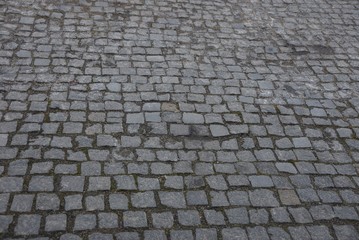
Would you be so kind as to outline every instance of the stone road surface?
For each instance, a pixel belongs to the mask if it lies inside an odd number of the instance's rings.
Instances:
[[[0,0],[0,238],[119,240],[123,239],[172,240],[298,239],[349,240],[359,239],[359,7],[358,0],[50,0]]]

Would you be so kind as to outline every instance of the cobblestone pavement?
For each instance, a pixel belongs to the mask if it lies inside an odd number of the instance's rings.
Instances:
[[[297,239],[359,239],[359,6],[356,0],[81,0],[7,0],[1,0],[0,8],[0,238],[73,239],[125,239],[172,240]]]

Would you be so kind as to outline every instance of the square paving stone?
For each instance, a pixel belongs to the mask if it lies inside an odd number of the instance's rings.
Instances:
[[[99,213],[98,216],[99,228],[118,228],[119,225],[118,220],[118,215],[115,213]]]
[[[247,237],[246,231],[244,229],[236,227],[232,228],[226,228],[222,229],[222,239],[225,240],[245,240],[249,239]]]
[[[354,226],[350,225],[334,225],[333,227],[336,235],[338,239],[339,240],[352,240],[359,239],[359,234],[357,230],[356,230]]]
[[[0,194],[0,213],[2,213],[6,212],[7,208],[9,204],[10,194],[8,193],[3,193],[5,194]]]
[[[165,232],[161,230],[145,230],[144,233],[144,239],[147,240],[155,240],[153,239],[160,240],[167,240],[167,238]]]
[[[18,235],[34,235],[39,234],[40,227],[41,217],[40,215],[20,215],[17,221],[17,223],[15,227],[15,234]]]
[[[288,209],[293,218],[294,218],[295,222],[303,224],[306,223],[312,223],[313,221],[313,220],[310,214],[305,208],[301,207],[299,208],[290,208]]]
[[[73,230],[75,231],[90,230],[94,229],[96,226],[96,215],[94,214],[80,214],[76,216]]]
[[[329,231],[328,227],[321,225],[319,226],[307,226],[307,229],[310,234],[312,239],[323,239],[330,240],[334,239],[331,235]]]
[[[249,176],[248,178],[251,183],[252,186],[255,187],[259,188],[272,187],[274,186],[272,180],[269,176]]]
[[[116,236],[116,240],[140,240],[140,236],[139,233],[135,232],[122,232],[115,235]]]
[[[249,239],[253,239],[270,240],[269,236],[265,228],[261,226],[257,226],[255,227],[248,227],[247,230]]]
[[[138,183],[138,187],[140,191],[152,190],[156,190],[160,189],[160,184],[158,179],[156,178],[146,178],[138,177],[137,179]]]
[[[91,191],[97,191],[106,190],[110,190],[111,186],[111,178],[109,177],[90,177],[89,180],[89,185],[88,190]]]
[[[124,227],[128,227],[139,228],[147,227],[148,223],[147,222],[147,217],[145,212],[141,211],[125,211],[123,214],[123,221]]]
[[[211,210],[204,210],[204,215],[206,220],[209,225],[225,225],[224,215],[219,211]]]
[[[210,201],[213,207],[229,206],[230,205],[224,191],[211,191],[210,194]]]
[[[193,234],[191,230],[171,230],[170,235],[170,239],[173,240],[194,240]]]
[[[153,226],[156,228],[170,228],[173,226],[174,220],[173,216],[171,212],[164,212],[160,213],[152,213],[152,218]]]
[[[311,238],[308,231],[307,230],[304,226],[299,226],[295,227],[288,227],[288,231],[289,231],[291,235],[294,240],[300,240],[304,239],[307,240],[311,240]]]
[[[176,189],[182,189],[184,188],[183,177],[181,176],[166,176],[165,182],[164,186],[169,188]]]
[[[182,192],[159,192],[159,196],[161,204],[168,207],[175,208],[184,208],[186,207],[186,203],[184,195]]]
[[[227,184],[223,176],[222,175],[218,175],[214,176],[215,175],[206,177],[206,180],[208,184],[212,189],[217,190],[227,190],[228,188]]]
[[[278,227],[269,227],[268,229],[268,233],[272,240],[273,239],[291,239],[290,235],[284,230],[282,228]]]
[[[279,205],[279,203],[275,197],[272,191],[262,189],[264,190],[258,190],[250,191],[249,193],[249,197],[251,202],[253,206],[260,207],[278,207]]]
[[[196,240],[217,240],[218,238],[216,229],[212,228],[197,228],[195,232],[196,236]]]
[[[30,181],[29,186],[29,191],[35,192],[33,191],[40,192],[52,191],[54,190],[54,186],[53,177],[47,176],[33,176]]]
[[[97,233],[93,233],[89,235],[88,239],[91,240],[112,240],[114,239],[112,234]]]
[[[256,224],[256,225],[267,224],[268,222],[269,217],[268,212],[264,209],[251,209],[250,211],[249,209],[250,222]]]
[[[114,178],[116,182],[117,189],[120,190],[136,190],[137,188],[134,177],[132,176],[118,175],[120,176],[115,176]]]
[[[200,216],[198,211],[194,210],[179,210],[177,213],[179,223],[184,226],[196,226],[201,224]]]
[[[299,205],[300,203],[300,201],[295,191],[293,190],[278,190],[279,197],[282,203],[282,204],[287,205]]]
[[[312,188],[311,180],[310,180],[309,176],[305,175],[294,175],[289,177],[293,184],[298,188]]]
[[[270,211],[273,221],[276,222],[280,223],[291,222],[291,220],[288,211],[283,207],[280,207],[276,208],[271,208]]]
[[[87,211],[104,210],[105,205],[104,200],[104,195],[98,195],[96,196],[87,196],[85,199],[85,203]]]
[[[248,224],[249,222],[248,211],[243,207],[239,208],[226,209],[225,212],[225,213],[229,222],[232,224]]]
[[[50,215],[46,217],[45,224],[45,231],[62,231],[66,230],[67,220],[66,214],[56,214],[54,215]]]
[[[327,205],[322,205],[318,206],[311,206],[309,210],[314,220],[330,220],[334,218],[335,216],[334,212],[331,206]]]
[[[118,209],[127,210],[128,208],[128,203],[129,201],[127,196],[123,194],[110,194],[109,196],[109,200],[110,208],[114,210],[120,210]]]
[[[13,216],[1,215],[0,218],[0,233],[4,233],[8,232],[9,226],[13,221]]]
[[[65,192],[83,192],[84,188],[84,185],[85,177],[81,176],[62,176],[61,179],[61,186],[60,191]]]
[[[60,201],[59,197],[55,194],[47,193],[39,193],[38,195],[37,193],[36,204],[36,209],[39,210],[58,210],[60,206]]]
[[[187,193],[186,197],[188,205],[208,205],[208,200],[206,194],[206,192],[202,190],[198,191],[187,191]]]
[[[131,194],[131,202],[133,207],[140,208],[149,208],[156,207],[156,203],[155,199],[154,192],[150,191],[145,191],[147,192],[143,192],[135,193]]]
[[[21,177],[1,177],[0,180],[0,192],[20,192],[23,188],[23,183],[24,179]]]
[[[20,194],[22,195],[16,195],[14,196],[10,210],[16,212],[30,212],[32,208],[34,197],[34,195],[24,194]]]

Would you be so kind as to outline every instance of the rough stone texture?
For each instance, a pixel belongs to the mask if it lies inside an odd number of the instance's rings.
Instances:
[[[127,239],[355,239],[359,239],[359,76],[359,8],[356,0],[271,1],[219,0],[214,1],[194,0],[171,1],[127,0],[76,1],[24,0],[8,1],[0,0],[0,233],[2,239]]]

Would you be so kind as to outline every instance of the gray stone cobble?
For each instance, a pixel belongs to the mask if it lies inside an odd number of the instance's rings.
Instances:
[[[74,194],[76,195],[71,195],[65,196],[65,210],[76,210],[81,209],[83,208],[82,203],[83,196],[79,194]]]
[[[51,193],[39,193],[37,194],[36,203],[36,209],[39,210],[59,210],[60,206],[60,201],[59,197],[55,194]]]
[[[174,219],[172,213],[170,212],[163,212],[161,213],[153,213],[152,216],[153,226],[156,228],[170,228],[172,227],[174,223]]]
[[[74,231],[89,230],[90,230],[96,227],[96,215],[94,214],[80,214],[76,216],[76,217],[73,229]]]
[[[5,239],[136,239],[358,239],[359,203],[359,163],[358,33],[358,8],[355,1],[334,0],[292,1],[163,1],[122,0],[118,1],[79,1],[19,0],[1,2],[0,75],[0,234]]]
[[[196,226],[201,224],[200,216],[198,212],[199,211],[193,210],[179,210],[178,213],[178,220],[181,225],[186,226]]]
[[[118,209],[128,209],[128,201],[129,201],[127,196],[123,194],[118,194],[114,193],[116,194],[110,194],[109,196],[109,200],[110,208],[115,210]]]
[[[29,186],[29,191],[33,192],[46,191],[53,191],[54,187],[53,182],[53,178],[49,176],[33,176],[30,181]]]
[[[183,193],[179,192],[159,192],[159,196],[161,204],[168,207],[175,208],[185,208],[186,206],[186,201]]]
[[[156,202],[154,197],[154,193],[151,191],[145,191],[147,192],[143,192],[135,193],[131,194],[131,203],[133,207],[140,208],[147,208],[156,207]]]
[[[62,231],[66,230],[67,220],[67,218],[65,214],[53,214],[55,215],[50,215],[46,217],[45,224],[45,231],[49,232],[56,231]]]
[[[356,239],[359,237],[359,233],[358,232],[355,228],[354,226],[348,225],[334,225],[333,227],[335,231],[336,237],[341,240],[350,239]]]
[[[39,215],[34,215],[30,214],[32,215],[20,215],[17,221],[17,223],[15,227],[15,234],[18,235],[35,235],[39,233],[40,227],[41,216]]]
[[[121,176],[117,176],[114,178],[116,182],[117,188],[120,190],[136,190],[137,188],[135,181],[133,177],[134,176],[130,176],[120,175]]]
[[[99,213],[98,216],[98,223],[100,228],[109,229],[117,228],[119,226],[118,221],[118,215],[114,213]]]
[[[213,210],[205,210],[204,213],[205,218],[208,224],[211,225],[225,225],[224,215],[220,212]]]
[[[10,211],[20,212],[30,212],[32,208],[34,197],[34,195],[24,195],[20,194],[22,195],[15,195],[11,205]]]
[[[1,178],[0,179],[0,192],[20,192],[23,188],[23,178],[19,177],[3,177]]]
[[[3,233],[7,232],[9,228],[9,226],[13,220],[13,217],[11,216],[2,215],[1,217],[0,215],[0,232]]]
[[[180,240],[185,239],[192,240],[194,239],[193,234],[191,230],[171,230],[170,237],[172,239],[176,240]]]
[[[82,192],[84,188],[84,184],[85,178],[81,176],[62,176],[61,179],[61,186],[60,191],[69,192]]]
[[[226,228],[222,229],[222,237],[224,240],[237,239],[248,239],[247,236],[246,231],[244,229],[236,227],[232,227],[234,228]]]
[[[148,224],[147,219],[146,213],[142,211],[127,211],[123,213],[123,221],[124,227],[132,227],[136,228],[147,227]]]
[[[91,191],[97,191],[106,190],[110,190],[111,186],[111,179],[108,177],[90,177],[89,180],[89,185],[88,190]]]

